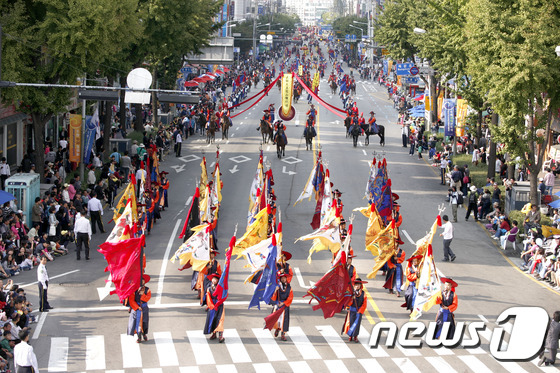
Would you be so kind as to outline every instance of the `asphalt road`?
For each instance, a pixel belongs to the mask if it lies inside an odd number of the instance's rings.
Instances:
[[[293,206],[304,186],[314,162],[314,151],[306,151],[302,132],[308,107],[304,95],[296,107],[296,119],[287,123],[288,144],[285,158],[279,160],[272,144],[261,145],[274,175],[275,189],[284,229],[284,249],[293,253],[291,264],[298,275],[293,278],[294,301],[288,342],[275,341],[270,332],[262,330],[264,318],[271,308],[247,309],[254,286],[242,284],[248,273],[243,260],[232,261],[230,277],[230,294],[226,305],[226,344],[208,343],[202,333],[206,315],[189,286],[191,270],[180,272],[168,259],[181,243],[178,238],[200,171],[201,157],[206,156],[209,171],[213,169],[218,144],[224,187],[219,222],[220,261],[237,224],[239,238],[245,229],[250,185],[257,165],[261,138],[256,128],[263,111],[271,102],[280,107],[279,91],[275,88],[258,105],[234,119],[228,142],[217,139],[215,145],[208,145],[198,134],[183,142],[182,157],[167,156],[160,169],[170,172],[170,205],[147,238],[147,271],[152,279],[149,285],[152,291],[149,342],[140,344],[125,336],[128,314],[120,305],[116,296],[99,296],[106,292],[105,262],[99,252],[92,253],[92,261],[75,261],[73,254],[48,264],[50,277],[49,298],[55,309],[40,316],[40,323],[34,325],[32,342],[42,370],[53,372],[103,371],[124,372],[305,372],[458,371],[541,371],[534,362],[502,363],[489,354],[489,335],[496,328],[495,319],[502,311],[513,306],[542,306],[550,314],[556,310],[559,294],[520,272],[497,248],[481,226],[461,218],[465,211],[460,208],[452,248],[458,257],[454,263],[442,263],[442,240],[437,235],[433,244],[437,267],[458,282],[459,306],[455,314],[458,322],[488,321],[478,349],[434,349],[424,346],[415,350],[403,347],[367,349],[368,337],[375,322],[392,321],[400,325],[408,321],[408,314],[400,305],[405,301],[381,289],[384,279],[379,276],[366,285],[370,298],[358,344],[349,344],[340,334],[344,314],[326,320],[302,298],[311,281],[317,281],[329,268],[331,255],[326,252],[315,253],[311,265],[306,261],[311,242],[293,243],[297,237],[312,232],[310,224],[315,205],[307,200]],[[408,257],[414,249],[412,242],[424,236],[436,217],[447,190],[439,184],[438,171],[424,161],[408,155],[408,149],[402,148],[395,112],[384,88],[374,82],[358,80],[356,100],[365,117],[373,109],[379,122],[386,127],[386,145],[382,148],[374,136],[369,146],[352,147],[351,139],[345,137],[343,120],[320,106],[318,117],[318,140],[329,170],[334,187],[343,191],[344,215],[348,219],[353,208],[367,205],[363,195],[373,154],[386,157],[394,192],[400,195],[403,247]],[[356,213],[352,245],[358,257],[353,260],[359,274],[363,279],[372,267],[373,257],[364,248],[366,218]],[[22,273],[15,281],[26,285],[29,299],[38,306],[35,271]],[[332,96],[324,79],[320,87],[320,96],[335,106],[342,107],[338,95]],[[435,320],[435,307],[419,320],[426,323]],[[93,239],[92,248],[105,240],[104,235],[98,234]],[[106,212],[103,221],[108,221],[110,213]],[[505,331],[511,332],[511,321]]]

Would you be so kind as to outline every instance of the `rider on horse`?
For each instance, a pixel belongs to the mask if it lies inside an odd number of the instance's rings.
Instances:
[[[269,105],[270,123],[274,123],[275,117],[275,110],[274,103],[272,103]]]
[[[273,129],[271,120],[272,120],[269,109],[265,109],[264,112],[264,116],[263,114],[262,120],[266,122],[272,131],[272,129]],[[259,127],[258,129],[260,129]]]
[[[276,143],[278,134],[281,129],[282,131],[282,136],[284,140],[284,144],[287,144],[287,138],[285,133],[286,129],[286,126],[284,125],[282,120],[279,120],[275,122],[275,129],[276,131],[273,137],[273,144],[275,144]]]
[[[308,117],[312,119],[313,125],[315,124],[316,118],[316,110],[313,104],[312,105],[311,103],[310,108],[306,114]]]
[[[376,134],[379,132],[378,127],[376,121],[375,114],[372,110],[370,113],[370,117],[368,120],[369,128],[369,132],[375,134]]]

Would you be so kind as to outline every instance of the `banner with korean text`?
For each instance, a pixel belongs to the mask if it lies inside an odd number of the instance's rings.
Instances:
[[[82,120],[82,115],[72,114],[71,113],[68,131],[69,136],[68,140],[69,150],[69,158],[68,158],[70,162],[80,162],[82,149],[81,148],[81,140],[82,132],[81,134]]]

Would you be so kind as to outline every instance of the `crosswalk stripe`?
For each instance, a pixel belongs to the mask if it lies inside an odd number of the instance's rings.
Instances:
[[[162,366],[179,366],[178,358],[171,334],[170,332],[154,332],[153,335],[161,367]]]
[[[109,370],[105,371],[105,373],[125,373],[125,371],[123,370]]]
[[[193,331],[187,331],[187,336],[192,347],[197,365],[215,364],[215,361],[207,340],[202,330],[195,330]]]
[[[288,335],[297,348],[304,359],[321,359],[321,357],[313,345],[309,340],[303,331],[300,327],[294,327],[292,326]]]
[[[324,362],[328,369],[330,373],[344,373],[349,372],[342,360],[325,360]]]
[[[253,366],[256,372],[263,373],[275,373],[275,371],[271,363],[256,363],[258,364],[253,364]]]
[[[92,336],[86,336],[86,370],[106,370],[105,355],[105,349],[104,336],[100,335],[96,335]]]
[[[142,371],[142,373],[163,373],[163,370],[160,368],[144,368]]]
[[[472,370],[478,373],[490,373],[493,371],[490,369],[476,357],[471,355],[465,355],[463,356],[459,356],[460,359]]]
[[[505,368],[508,372],[513,373],[525,373],[528,372],[524,369],[518,364],[514,362],[504,362],[497,360],[496,360],[499,364]]]
[[[217,372],[220,373],[236,373],[237,371],[237,369],[235,365],[233,364],[224,364],[222,365],[216,365]]]
[[[405,348],[402,346],[400,344],[397,340],[395,346],[406,356],[409,357],[421,356],[422,355],[418,349],[414,348]]]
[[[286,357],[276,342],[274,338],[268,330],[259,328],[253,328],[252,330],[260,345],[267,357],[269,361],[283,361],[287,360]]]
[[[402,372],[407,373],[420,373],[420,371],[416,366],[410,359],[406,358],[395,358],[393,360],[401,370]]]
[[[138,368],[142,367],[142,358],[139,345],[136,341],[135,337],[125,334],[121,334],[121,343],[123,362],[123,368]]]
[[[235,329],[225,329],[224,332],[225,343],[233,362],[236,363],[243,363],[252,361],[247,351],[244,346],[242,341],[239,335]]]
[[[358,362],[362,365],[366,372],[367,373],[384,373],[385,371],[376,359],[358,359]]]
[[[48,372],[67,372],[68,347],[69,342],[67,337],[51,337],[51,348],[49,357]]]
[[[435,348],[432,349],[439,355],[442,356],[454,355],[454,352],[450,349],[446,347],[442,346],[441,347]]]
[[[312,373],[313,371],[309,366],[307,362],[305,361],[300,361],[298,362],[289,362],[290,368],[291,368],[293,372],[301,373],[305,373],[309,372]]]
[[[339,359],[344,358],[354,358],[354,355],[350,349],[344,342],[336,331],[333,327],[329,325],[315,327],[320,332],[334,352]]]
[[[437,372],[444,373],[456,373],[456,370],[451,367],[442,357],[426,357],[426,360],[435,368]]]
[[[552,373],[560,371],[557,368],[553,366],[546,366],[544,365],[538,368],[545,373]],[[541,358],[536,358],[531,361],[536,367]]]
[[[378,357],[388,357],[389,355],[385,350],[380,344],[375,348],[370,348],[369,344],[370,334],[364,327],[360,331],[360,336],[359,334],[358,339],[364,348],[368,351],[371,356],[375,358]]]
[[[180,373],[200,373],[200,371],[199,367],[195,366],[191,366],[187,367],[180,367],[179,370]]]

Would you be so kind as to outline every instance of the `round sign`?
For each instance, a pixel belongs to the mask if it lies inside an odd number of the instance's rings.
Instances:
[[[420,72],[419,71],[418,67],[414,66],[412,67],[411,67],[409,71],[411,75],[416,75]]]
[[[152,81],[152,75],[147,69],[143,68],[136,68],[129,73],[127,77],[127,84],[130,88],[141,89],[147,89],[151,87]]]

